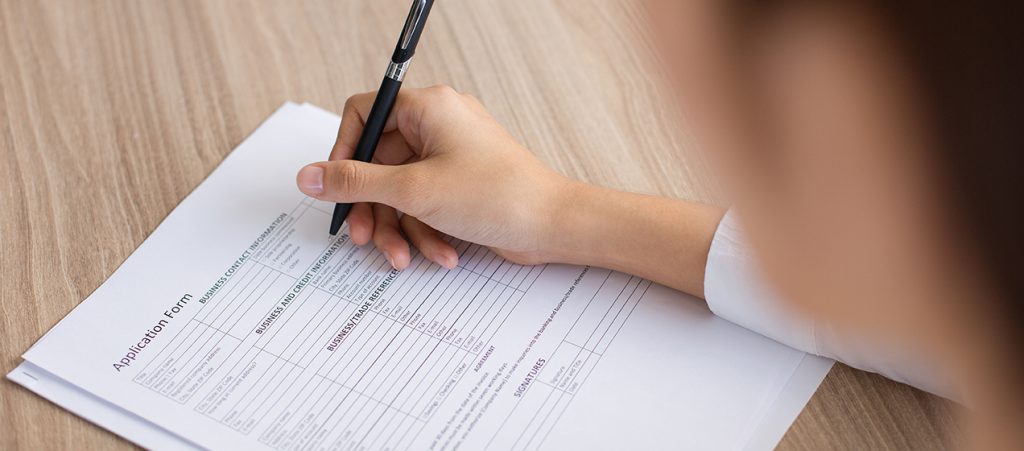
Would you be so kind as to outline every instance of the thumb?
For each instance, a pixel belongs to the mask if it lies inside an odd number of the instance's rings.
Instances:
[[[297,185],[304,194],[319,200],[341,203],[372,202],[385,204],[401,210],[407,202],[406,196],[411,190],[403,189],[409,185],[408,169],[403,166],[397,166],[373,164],[352,160],[338,160],[311,164],[301,169],[297,176]]]

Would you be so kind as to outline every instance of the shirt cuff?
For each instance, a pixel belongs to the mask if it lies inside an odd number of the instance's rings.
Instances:
[[[922,355],[875,342],[869,337],[853,337],[841,334],[828,325],[795,310],[777,296],[764,280],[736,217],[730,210],[719,225],[712,242],[705,273],[705,297],[710,310],[721,318],[798,350],[841,361],[856,368],[879,373],[887,377],[957,401],[963,401],[959,393],[941,371],[924,360]]]
[[[704,285],[705,297],[710,310],[719,317],[796,349],[819,355],[815,340],[814,322],[790,308],[777,297],[764,281],[757,269],[757,263],[744,238],[737,218],[731,209],[721,221],[712,241],[706,268]]]

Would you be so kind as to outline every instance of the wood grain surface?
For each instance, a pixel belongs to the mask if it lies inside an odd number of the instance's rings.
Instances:
[[[338,112],[349,95],[376,88],[408,6],[408,0],[217,1],[59,0],[0,0],[0,295],[0,369],[6,374],[20,362],[19,355],[105,280],[179,202],[215,168],[225,155],[284,101],[310,102]],[[602,185],[693,200],[716,202],[714,181],[707,174],[680,115],[667,106],[641,7],[624,0],[445,0],[438,3],[407,81],[411,87],[443,83],[476,95],[516,137],[562,173]],[[957,411],[949,403],[902,385],[840,365],[835,368],[780,444],[783,449],[947,448],[955,444]],[[133,446],[5,380],[0,385],[0,449],[121,449]]]

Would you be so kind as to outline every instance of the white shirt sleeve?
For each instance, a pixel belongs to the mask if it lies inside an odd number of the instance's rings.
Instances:
[[[719,317],[796,349],[840,361],[855,368],[878,373],[890,379],[908,384],[929,392],[955,400],[960,399],[947,381],[942,380],[941,373],[928,366],[916,356],[897,352],[891,347],[874,342],[868,337],[840,337],[837,332],[826,324],[801,314],[775,296],[764,281],[734,213],[730,211],[725,215],[714,236],[708,258],[705,277],[705,295],[709,308]]]

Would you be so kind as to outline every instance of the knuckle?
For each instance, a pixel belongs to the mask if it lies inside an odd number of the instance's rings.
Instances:
[[[347,160],[341,160],[332,165],[330,186],[338,196],[351,196],[357,193],[361,192],[366,183],[365,177],[354,162]]]
[[[366,99],[375,97],[375,92],[371,91],[372,92],[366,92],[355,94],[347,98],[343,107],[343,111],[355,111],[358,106],[366,102]]]
[[[468,93],[461,94],[463,99],[467,102],[470,107],[477,110],[484,109],[484,105],[482,103],[479,98],[472,94]]]
[[[449,101],[453,99],[458,99],[459,95],[455,89],[448,85],[438,84],[427,89],[431,96],[439,100],[445,101]]]
[[[449,95],[457,93],[450,85],[442,84],[438,84],[432,86],[428,88],[431,92],[438,94]]]
[[[355,104],[357,97],[357,95],[353,95],[346,99],[343,109],[343,111],[351,111],[355,109]]]
[[[418,97],[423,113],[422,119],[434,124],[449,123],[450,114],[465,109],[467,105],[465,98],[453,88],[447,85],[435,85],[424,89]]]

